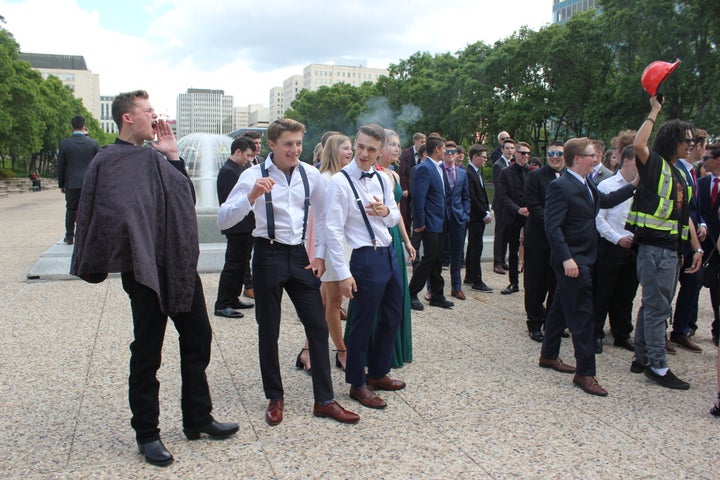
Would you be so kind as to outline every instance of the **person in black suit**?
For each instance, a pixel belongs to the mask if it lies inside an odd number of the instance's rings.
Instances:
[[[528,211],[524,195],[526,174],[529,170],[528,163],[531,153],[530,146],[524,142],[518,142],[515,146],[516,162],[501,171],[499,179],[499,190],[496,194],[496,199],[502,206],[502,222],[504,226],[504,239],[508,242],[509,284],[501,293],[506,294],[519,292],[519,250],[521,233],[528,215]]]
[[[87,136],[86,121],[83,116],[74,116],[71,121],[73,132],[70,137],[61,140],[58,153],[57,162],[58,185],[66,200],[66,210],[65,223],[66,231],[64,242],[71,246],[74,242],[75,223],[82,185],[88,165],[97,153],[99,149],[98,142]]]
[[[529,214],[525,227],[524,244],[525,251],[523,277],[524,283],[524,301],[529,335],[532,340],[539,342],[543,341],[542,328],[545,324],[547,313],[551,304],[556,284],[555,275],[550,265],[550,247],[544,230],[545,216],[545,197],[548,184],[560,176],[565,168],[563,153],[564,147],[562,142],[553,142],[548,145],[547,152],[547,164],[539,169],[528,172],[525,188],[525,199]]]
[[[488,149],[481,145],[477,144],[471,146],[469,150],[470,162],[467,167],[470,195],[470,219],[468,223],[468,233],[466,257],[466,267],[464,283],[470,284],[472,289],[488,292],[492,292],[492,288],[488,287],[482,280],[481,260],[483,248],[483,237],[486,224],[490,223],[492,219],[487,195],[482,177],[482,170],[488,159]]]
[[[239,299],[247,271],[246,270],[253,242],[251,234],[255,227],[254,215],[251,211],[246,217],[229,229],[221,230],[227,239],[224,266],[219,278],[218,295],[215,304],[215,315],[231,318],[243,318],[243,314],[234,310],[239,309],[253,308],[253,304],[244,303]],[[223,204],[234,187],[242,172],[250,167],[256,153],[256,147],[250,138],[242,136],[235,139],[231,145],[231,156],[221,168],[217,178],[217,190],[219,205]]]
[[[505,262],[505,258],[507,251],[508,242],[505,236],[504,212],[503,211],[504,207],[500,199],[500,191],[501,187],[499,183],[500,176],[500,172],[514,161],[515,149],[515,140],[507,137],[503,140],[502,147],[502,155],[493,163],[492,170],[492,180],[494,187],[492,203],[492,209],[495,214],[495,226],[493,252],[494,260],[494,272],[500,274],[504,275],[509,268]]]
[[[563,175],[548,185],[545,206],[545,230],[551,249],[551,263],[557,278],[557,290],[546,320],[545,333],[538,366],[568,373],[576,372],[572,381],[587,393],[605,397],[608,393],[595,379],[596,369],[593,342],[593,328],[592,269],[597,257],[598,235],[595,226],[595,219],[600,207],[608,208],[632,196],[634,191],[634,185],[628,185],[608,195],[599,192],[593,182],[586,178],[591,172],[595,152],[589,139],[584,137],[569,140],[564,146],[564,153],[567,169]],[[566,325],[571,331],[577,365],[577,369],[563,363],[558,357],[562,335]]]
[[[707,145],[703,156],[704,168],[711,174],[698,178],[698,210],[706,231],[702,245],[706,259],[716,247],[720,234],[720,221],[718,214],[720,207],[720,173],[720,143]],[[716,287],[710,289],[710,296],[714,317],[711,331],[713,343],[717,346],[720,333],[720,314],[718,306],[720,299],[720,282]],[[718,262],[719,252],[715,250],[714,257]]]
[[[426,136],[422,132],[418,132],[413,135],[413,146],[402,151],[399,158],[398,174],[400,178],[400,183],[402,191],[402,196],[399,207],[408,236],[412,235],[411,188],[411,173],[414,167],[422,161],[423,159],[419,151],[420,146],[425,144],[426,140]]]

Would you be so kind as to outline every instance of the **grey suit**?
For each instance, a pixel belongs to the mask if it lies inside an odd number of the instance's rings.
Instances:
[[[80,132],[73,132],[72,136],[61,140],[57,158],[58,187],[64,190],[66,201],[66,215],[65,219],[66,233],[65,237],[66,241],[74,239],[75,222],[80,194],[86,171],[89,164],[99,149],[97,141],[86,136]]]

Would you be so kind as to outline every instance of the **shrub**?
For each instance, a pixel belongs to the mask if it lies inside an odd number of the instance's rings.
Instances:
[[[0,168],[0,179],[14,178],[15,177],[15,173],[10,169],[5,168],[7,169]]]

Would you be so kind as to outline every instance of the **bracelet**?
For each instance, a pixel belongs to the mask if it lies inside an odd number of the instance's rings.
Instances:
[[[647,117],[646,120],[648,120],[652,122],[654,124],[655,124],[655,120],[649,117]]]

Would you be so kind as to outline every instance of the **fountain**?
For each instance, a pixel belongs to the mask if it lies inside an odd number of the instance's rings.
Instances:
[[[178,142],[179,156],[185,160],[187,171],[194,185],[196,193],[196,212],[198,220],[199,239],[201,244],[206,243],[225,243],[226,239],[220,232],[217,222],[218,203],[216,185],[218,171],[230,155],[230,149],[233,139],[226,135],[198,133],[193,133],[181,138]]]

